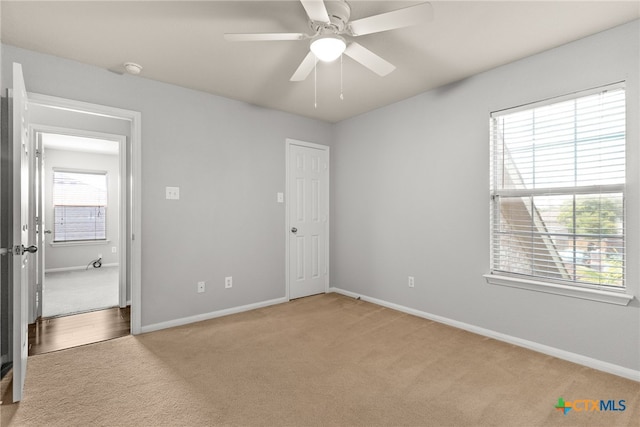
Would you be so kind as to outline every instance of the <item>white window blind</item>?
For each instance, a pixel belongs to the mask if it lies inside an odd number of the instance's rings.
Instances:
[[[625,92],[621,84],[581,94],[491,114],[491,270],[492,274],[524,276],[538,280],[588,287],[624,288],[625,283]]]
[[[89,172],[54,171],[53,180],[54,228],[54,242],[97,240],[106,240],[107,177],[105,172],[93,173]]]

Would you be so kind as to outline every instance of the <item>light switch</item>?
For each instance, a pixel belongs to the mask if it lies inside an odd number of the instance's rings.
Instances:
[[[166,187],[166,199],[178,200],[179,198],[179,187]]]
[[[282,192],[278,192],[277,195],[277,202],[279,203],[283,203],[284,201],[284,194]]]

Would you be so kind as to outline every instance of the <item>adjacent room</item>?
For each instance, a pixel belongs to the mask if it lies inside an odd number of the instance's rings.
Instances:
[[[53,134],[43,134],[44,194],[44,205],[53,207],[44,216],[44,232],[49,238],[40,249],[41,254],[46,252],[42,300],[42,316],[46,318],[69,315],[119,306],[119,279],[117,258],[119,209],[118,204],[118,142]]]
[[[338,0],[243,1],[151,1],[139,2],[4,1],[0,2],[2,107],[0,356],[2,379],[0,415],[2,426],[139,425],[456,425],[636,425],[640,412],[640,1],[392,1]],[[60,336],[90,337],[76,342]]]

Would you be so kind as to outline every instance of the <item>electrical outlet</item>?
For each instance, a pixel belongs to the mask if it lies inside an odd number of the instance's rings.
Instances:
[[[232,281],[232,277],[230,276],[226,277],[225,278],[225,288],[232,288],[233,284]]]
[[[117,251],[117,249],[115,246],[111,248],[111,252],[114,253],[118,252]]]
[[[203,281],[201,281],[197,283],[197,291],[198,293],[202,293],[205,292],[205,282]]]
[[[415,284],[415,280],[413,276],[409,276],[408,279],[408,285],[410,288],[414,288]]]

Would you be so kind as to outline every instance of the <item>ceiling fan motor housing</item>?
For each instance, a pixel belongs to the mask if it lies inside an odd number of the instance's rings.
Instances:
[[[313,21],[309,22],[310,27],[316,34],[337,34],[345,32],[350,18],[351,10],[347,2],[342,0],[336,1],[326,1],[325,4],[328,15],[330,19],[330,23]]]

